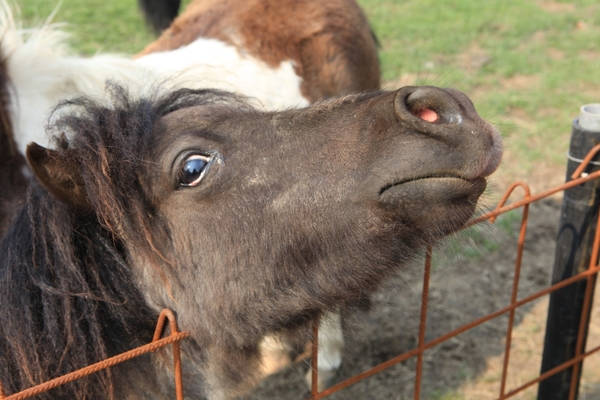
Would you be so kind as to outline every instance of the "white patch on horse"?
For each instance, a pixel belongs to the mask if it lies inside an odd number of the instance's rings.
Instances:
[[[51,111],[61,99],[82,95],[101,96],[107,79],[128,82],[138,80],[142,71],[139,65],[129,58],[113,55],[102,55],[86,58],[72,54],[67,44],[68,35],[59,29],[59,25],[47,23],[38,28],[24,29],[16,22],[8,5],[3,0],[0,4],[0,46],[2,55],[6,61],[7,73],[11,82],[10,89],[10,112],[16,142],[20,151],[24,154],[27,144],[33,141],[44,146],[51,145],[46,138],[45,127]]]
[[[261,108],[272,111],[305,106],[310,103],[302,96],[300,89],[301,78],[294,71],[292,61],[283,61],[278,68],[272,68],[262,61],[240,51],[235,47],[215,39],[200,38],[190,44],[172,51],[152,53],[135,60],[159,75],[175,77],[175,83],[180,86],[199,88],[206,88],[226,90],[256,99],[260,104]]]

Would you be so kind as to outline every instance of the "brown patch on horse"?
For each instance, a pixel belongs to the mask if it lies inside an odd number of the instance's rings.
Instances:
[[[291,0],[195,0],[157,40],[146,47],[138,56],[154,53],[173,50],[189,44],[201,37],[218,39],[265,62],[268,66],[277,67],[283,61],[290,60],[294,62],[296,73],[303,78],[301,89],[303,95],[310,101],[341,94],[378,89],[380,85],[380,72],[375,39],[364,14],[354,0],[305,1]]]
[[[17,214],[25,200],[26,190],[29,181],[25,176],[23,172],[26,167],[26,163],[24,158],[18,150],[13,134],[13,129],[9,113],[10,98],[9,89],[10,82],[7,71],[5,58],[0,55],[0,239],[3,237],[6,230],[10,225],[13,219]]]

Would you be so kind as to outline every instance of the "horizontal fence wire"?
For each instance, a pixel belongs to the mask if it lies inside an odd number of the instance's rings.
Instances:
[[[189,332],[179,332],[177,328],[176,320],[172,311],[168,309],[164,309],[160,314],[152,342],[134,349],[91,365],[70,373],[11,395],[7,397],[4,390],[0,382],[0,400],[19,400],[28,398],[50,390],[62,385],[84,377],[147,353],[152,352],[171,344],[173,345],[173,354],[175,367],[176,393],[177,400],[183,400],[183,390],[181,374],[181,366],[178,342],[183,339],[189,336]],[[169,336],[161,339],[167,318],[169,320],[171,332]]]
[[[528,217],[528,208],[530,204],[555,194],[600,177],[600,171],[587,174],[583,172],[593,157],[600,149],[599,144],[590,151],[572,177],[571,181],[535,195],[531,195],[528,185],[522,182],[517,182],[510,186],[495,209],[468,222],[465,228],[487,221],[493,223],[498,216],[518,208],[523,208],[510,304],[503,308],[472,321],[452,331],[425,343],[425,337],[432,250],[429,246],[426,253],[420,323],[417,347],[334,385],[320,392],[318,390],[318,319],[314,321],[311,369],[312,378],[311,397],[306,400],[319,400],[378,373],[412,357],[417,357],[414,396],[415,400],[420,400],[423,362],[424,352],[458,335],[496,318],[508,313],[508,324],[500,388],[498,400],[508,399],[541,381],[570,367],[575,367],[574,379],[576,379],[582,360],[600,351],[600,345],[586,352],[583,351],[584,329],[581,329],[577,341],[575,357],[506,393],[506,383],[515,311],[519,307],[536,300],[545,295],[582,280],[588,280],[581,323],[582,327],[589,323],[587,316],[592,303],[593,278],[600,270],[600,266],[597,262],[600,249],[600,216],[598,220],[591,264],[587,270],[517,301],[518,285]],[[7,396],[0,382],[0,400],[21,400],[41,393],[56,387],[166,346],[173,345],[174,367],[176,385],[176,399],[183,400],[183,387],[179,345],[179,341],[189,336],[189,332],[179,332],[174,314],[166,308],[160,314],[152,342],[97,363],[14,394]],[[525,195],[523,199],[505,204],[517,187],[524,189]],[[168,319],[171,332],[166,338],[160,338]],[[570,399],[575,399],[575,385],[571,384]]]

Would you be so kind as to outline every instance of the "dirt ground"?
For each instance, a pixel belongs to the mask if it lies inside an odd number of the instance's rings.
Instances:
[[[518,211],[505,216],[494,225],[487,223],[449,239],[434,251],[426,336],[427,342],[477,318],[509,305],[515,261],[520,215]],[[423,265],[421,259],[401,271],[373,296],[373,309],[369,312],[356,311],[346,313],[344,320],[347,347],[342,366],[336,378],[338,382],[416,347],[421,303]],[[425,352],[421,399],[446,400],[484,400],[498,398],[508,318],[505,314]],[[553,264],[555,243],[560,211],[560,197],[541,201],[531,206],[519,290],[519,299],[549,286]],[[517,310],[510,361],[507,389],[511,390],[539,375],[548,299],[544,297]],[[396,400],[413,398],[416,357],[397,365],[332,395],[328,399],[353,399]],[[309,398],[309,391],[303,379],[309,364],[299,363],[265,380],[243,400],[281,399],[292,400]],[[600,399],[600,357],[596,356],[585,361],[579,400]],[[588,347],[600,345],[600,307],[594,307]],[[536,399],[537,385],[512,398],[519,399]]]

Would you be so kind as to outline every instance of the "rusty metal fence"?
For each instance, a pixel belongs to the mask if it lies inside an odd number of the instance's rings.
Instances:
[[[571,367],[579,369],[583,359],[600,351],[600,345],[584,353],[583,346],[585,333],[592,302],[593,280],[600,270],[598,259],[600,248],[600,217],[596,223],[597,228],[593,243],[591,262],[587,270],[526,297],[521,299],[517,297],[528,219],[528,213],[530,204],[590,181],[600,178],[600,170],[588,174],[584,172],[592,159],[600,150],[600,145],[596,145],[587,155],[573,174],[569,182],[535,195],[531,194],[528,184],[521,182],[516,182],[510,186],[494,210],[470,221],[466,228],[487,221],[493,223],[499,215],[518,209],[523,209],[519,233],[516,258],[510,303],[505,307],[475,320],[441,336],[426,342],[425,339],[431,270],[432,248],[427,249],[421,304],[420,327],[418,335],[418,345],[413,349],[326,389],[319,392],[316,385],[318,343],[313,344],[312,355],[313,385],[311,389],[311,397],[307,400],[316,400],[321,399],[406,360],[416,357],[416,375],[414,381],[414,400],[421,399],[421,384],[423,368],[423,356],[424,352],[467,331],[498,317],[508,314],[503,366],[500,381],[500,389],[496,399],[502,400],[511,398],[528,388]],[[582,328],[578,333],[575,356],[567,361],[512,390],[507,391],[508,368],[511,351],[511,342],[515,318],[515,312],[517,308],[579,281],[587,280],[584,305],[581,317]],[[505,204],[517,187],[524,191],[524,197],[520,200]],[[574,400],[577,394],[574,390],[577,386],[573,381],[568,399]],[[318,327],[316,323],[313,329],[313,342],[317,337]],[[576,370],[572,379],[579,377]]]
[[[318,351],[318,321],[313,325],[312,368],[312,384],[310,400],[319,400],[408,359],[416,358],[416,373],[414,381],[414,399],[420,399],[424,352],[446,341],[495,318],[508,315],[504,359],[497,400],[509,399],[538,383],[569,368],[574,370],[568,398],[574,400],[577,395],[576,391],[579,372],[584,359],[600,351],[600,346],[584,351],[585,334],[592,302],[595,278],[599,271],[598,256],[600,252],[600,218],[597,219],[592,251],[591,262],[586,270],[521,299],[517,298],[523,251],[525,243],[529,208],[530,204],[558,193],[596,179],[600,178],[600,170],[589,173],[585,173],[591,161],[600,150],[600,145],[595,145],[572,175],[571,180],[564,184],[532,196],[527,183],[517,182],[510,186],[495,209],[470,221],[468,227],[487,221],[493,223],[499,215],[518,209],[522,209],[522,215],[518,239],[516,259],[510,303],[505,307],[482,317],[429,341],[425,339],[431,269],[432,248],[426,250],[425,267],[421,305],[420,325],[417,347],[363,372],[319,392],[317,387],[318,375],[317,355]],[[580,281],[587,281],[579,332],[575,349],[575,354],[572,358],[511,390],[507,390],[507,380],[512,338],[516,309],[567,286]],[[188,336],[188,332],[179,332],[173,313],[164,309],[159,318],[154,337],[151,343],[15,394],[7,396],[0,384],[0,400],[18,400],[27,398],[125,361],[168,345],[172,345],[173,349],[177,399],[183,399],[183,387],[179,354],[179,341]],[[509,198],[518,187],[525,193],[522,199],[506,204]],[[170,324],[171,335],[161,339],[167,319]]]
[[[189,332],[179,332],[175,316],[171,310],[166,309],[161,312],[158,320],[152,342],[137,348],[131,350],[54,379],[27,389],[9,396],[6,396],[4,389],[0,382],[0,399],[5,400],[19,400],[28,398],[50,390],[54,388],[81,378],[147,353],[152,352],[169,345],[173,345],[173,350],[176,391],[176,399],[183,400],[183,388],[181,367],[179,345],[179,341],[189,336]],[[167,320],[169,321],[170,335],[161,339]]]

